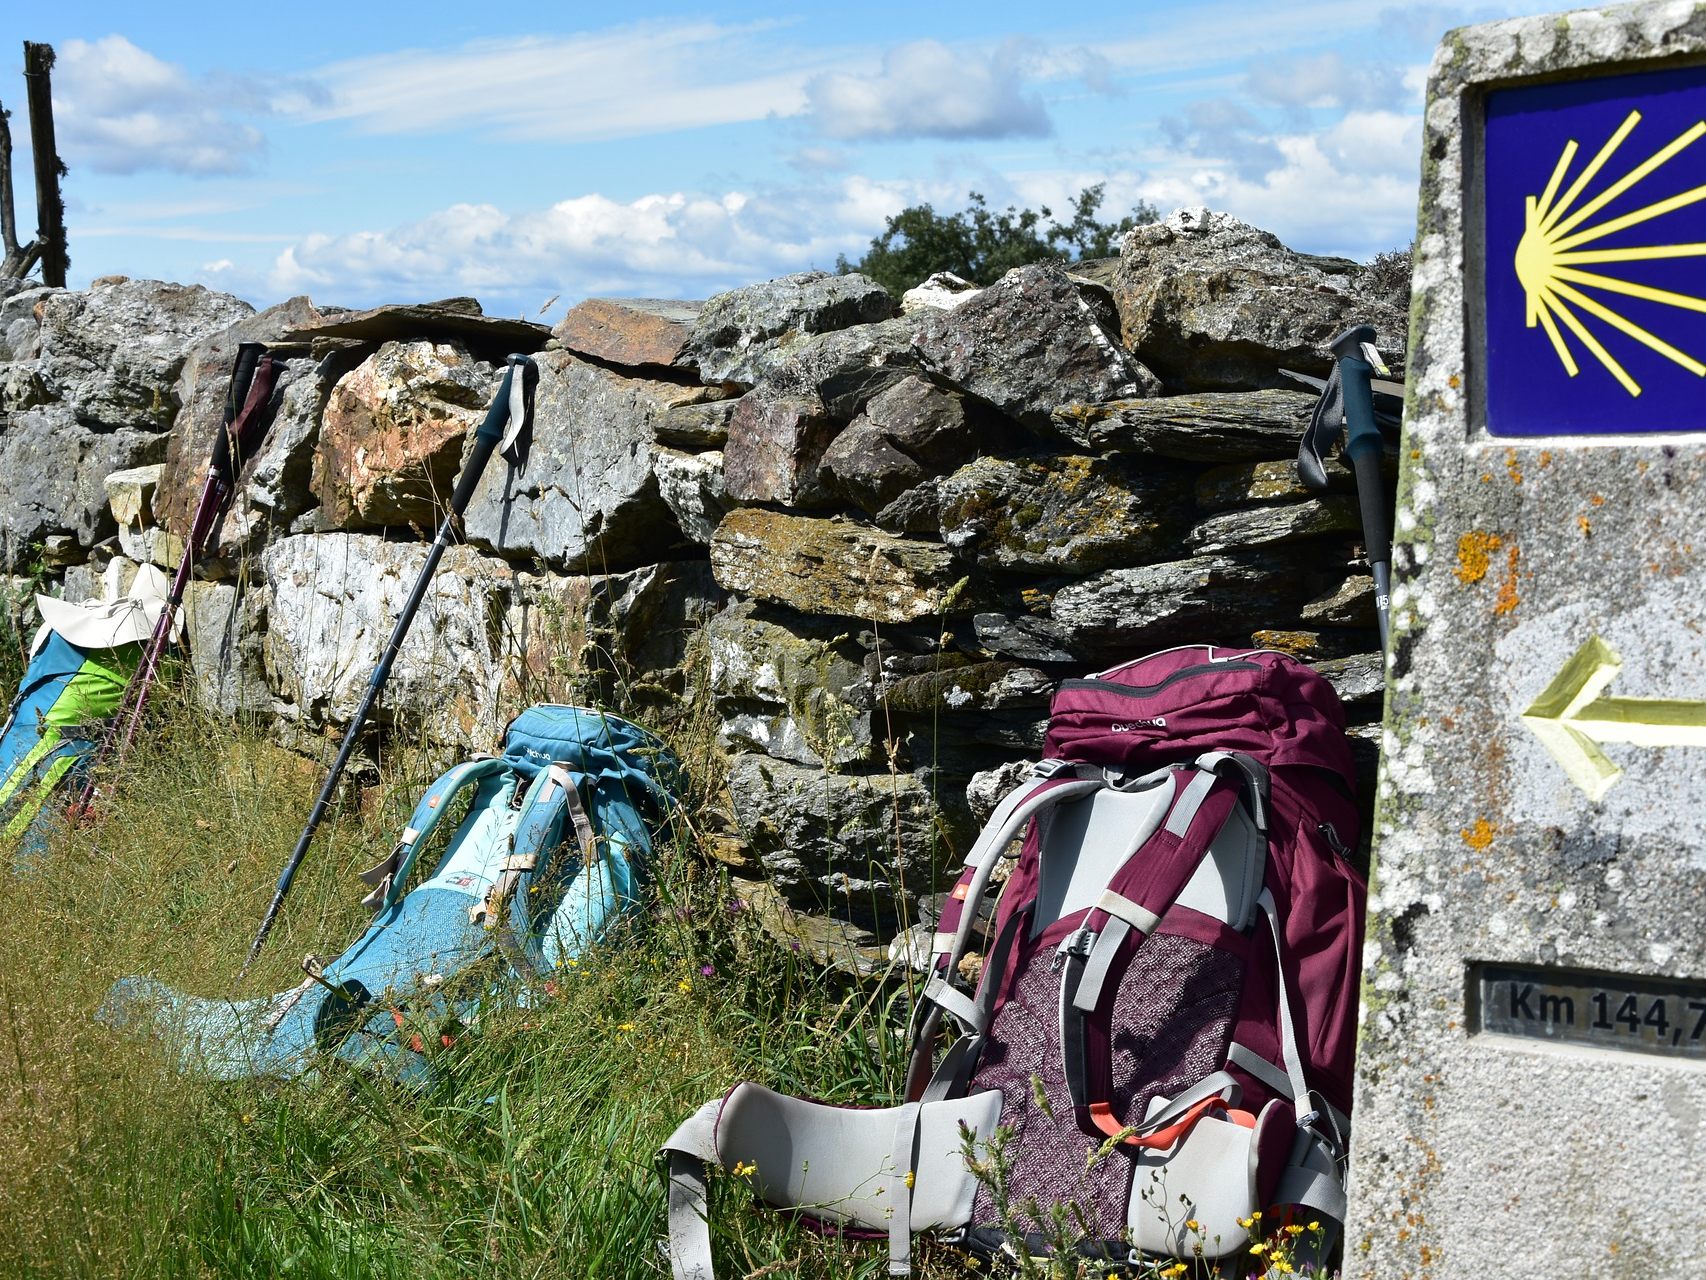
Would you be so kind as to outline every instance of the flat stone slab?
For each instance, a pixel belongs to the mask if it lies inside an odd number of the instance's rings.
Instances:
[[[552,335],[549,327],[525,320],[483,315],[477,302],[470,298],[433,303],[387,305],[364,311],[343,313],[324,321],[288,330],[282,337],[289,342],[319,345],[331,339],[378,343],[422,339],[434,341],[460,341],[478,356],[494,360],[513,352],[530,354],[543,348]]]
[[[949,590],[960,576],[950,552],[936,544],[901,537],[848,521],[788,515],[761,509],[738,509],[727,514],[713,537],[709,553],[717,583],[729,591],[779,603],[808,614],[849,617],[889,624],[904,623],[938,613],[949,607]]]
[[[1318,397],[1285,389],[1210,393],[1069,404],[1055,410],[1051,417],[1054,427],[1073,442],[1089,450],[1144,454],[1195,462],[1215,463],[1251,460],[1296,458],[1298,445]]]
[[[630,298],[589,298],[573,307],[553,329],[553,336],[567,349],[592,359],[627,367],[670,366],[682,352],[703,304],[695,301]]]

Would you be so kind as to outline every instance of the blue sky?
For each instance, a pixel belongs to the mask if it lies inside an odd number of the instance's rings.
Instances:
[[[559,4],[486,11],[463,4],[302,0],[285,10],[206,3],[63,3],[8,23],[0,101],[12,108],[21,223],[34,225],[19,38],[52,42],[74,285],[111,273],[206,282],[264,305],[298,292],[346,306],[475,294],[492,313],[556,316],[580,297],[613,294],[691,297],[860,254],[889,214],[921,200],[954,210],[976,189],[996,204],[1065,206],[1084,185],[1106,183],[1106,216],[1146,199],[1162,210],[1203,203],[1268,228],[1299,249],[1363,257],[1411,239],[1427,61],[1447,27],[1555,6],[1382,5],[1376,0],[1081,0],[1073,5],[947,0],[934,3],[634,5]]]

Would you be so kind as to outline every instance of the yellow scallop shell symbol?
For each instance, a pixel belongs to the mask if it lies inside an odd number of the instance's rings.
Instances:
[[[1596,224],[1583,226],[1601,209],[1650,175],[1706,134],[1706,121],[1699,121],[1577,208],[1575,202],[1641,121],[1640,111],[1632,110],[1560,198],[1557,194],[1578,152],[1578,142],[1568,140],[1542,194],[1526,198],[1525,230],[1515,254],[1515,269],[1526,296],[1527,326],[1542,326],[1566,372],[1573,378],[1580,369],[1559,327],[1560,321],[1631,396],[1639,396],[1642,388],[1583,323],[1578,311],[1587,313],[1698,376],[1706,376],[1706,365],[1636,324],[1585,292],[1584,288],[1641,299],[1696,312],[1706,312],[1706,299],[1620,279],[1583,267],[1613,263],[1704,256],[1706,243],[1667,244],[1605,249],[1582,248],[1599,239],[1706,199],[1705,184]]]

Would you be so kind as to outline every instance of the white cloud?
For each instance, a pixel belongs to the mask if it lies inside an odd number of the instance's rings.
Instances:
[[[1321,135],[1292,134],[1271,139],[1281,162],[1263,173],[1250,175],[1189,161],[1147,183],[1145,192],[1162,211],[1185,205],[1205,205],[1226,211],[1275,234],[1289,246],[1305,251],[1344,253],[1361,258],[1408,243],[1414,237],[1419,161],[1419,121],[1389,113],[1360,113]],[[1413,148],[1407,146],[1411,135],[1418,140]]]
[[[55,71],[56,122],[59,144],[69,164],[101,173],[129,174],[147,170],[163,170],[195,176],[226,175],[251,171],[265,150],[265,139],[259,130],[239,117],[269,112],[274,88],[264,82],[228,76],[193,78],[179,65],[161,60],[118,34],[92,41],[67,40],[59,50]],[[309,92],[298,85],[291,91],[300,96]]]
[[[831,186],[691,196],[679,193],[655,194],[624,202],[595,194],[563,200],[545,209],[511,213],[490,205],[459,204],[390,230],[304,237],[278,255],[263,290],[274,297],[307,290],[329,302],[362,303],[472,293],[498,311],[537,304],[537,299],[558,293],[569,299],[601,294],[702,295],[809,267],[832,269],[838,254],[859,255],[886,217],[922,197],[914,187],[849,177]]]
[[[302,114],[309,120],[348,120],[375,134],[432,133],[455,127],[490,127],[513,139],[586,140],[626,137],[797,114],[805,107],[805,82],[832,63],[833,54],[786,49],[759,38],[775,24],[724,26],[708,22],[652,22],[562,36],[485,39],[444,51],[415,49],[342,61],[323,68],[315,77],[329,91],[325,102],[306,105]]]
[[[1406,92],[1403,69],[1394,65],[1353,63],[1339,50],[1325,50],[1285,57],[1252,60],[1245,84],[1249,92],[1262,101],[1289,107],[1333,107],[1386,106],[1398,101]]]
[[[812,117],[819,129],[833,137],[852,139],[939,138],[948,139],[980,139],[1047,136],[1053,127],[1038,97],[1024,92],[1017,49],[1004,47],[993,52],[957,51],[932,39],[897,46],[884,54],[881,69],[872,74],[841,72],[819,76],[806,85]]]

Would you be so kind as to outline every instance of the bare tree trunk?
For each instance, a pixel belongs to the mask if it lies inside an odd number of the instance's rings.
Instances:
[[[59,179],[66,171],[57,154],[53,124],[50,72],[55,60],[54,50],[48,44],[25,41],[23,47],[38,209],[37,240],[39,244],[43,283],[52,287],[64,287],[68,263],[63,202]]]
[[[26,277],[39,256],[39,242],[35,240],[24,246],[19,245],[17,238],[12,162],[12,143],[9,126],[10,112],[0,105],[0,255],[0,277],[21,278]]]

